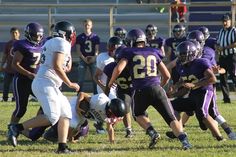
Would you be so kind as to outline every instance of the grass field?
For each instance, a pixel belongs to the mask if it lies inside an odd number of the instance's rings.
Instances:
[[[218,142],[214,140],[209,131],[201,131],[194,116],[191,118],[185,129],[189,137],[189,140],[193,146],[192,150],[185,151],[181,149],[181,143],[177,140],[170,140],[165,136],[165,132],[169,130],[168,126],[164,122],[158,113],[151,107],[150,107],[148,111],[151,120],[156,129],[160,132],[161,138],[154,149],[148,149],[149,139],[143,130],[133,121],[133,127],[135,135],[133,138],[128,139],[124,138],[125,133],[123,124],[119,123],[116,127],[116,144],[113,145],[109,144],[107,135],[97,135],[93,126],[93,122],[90,122],[90,131],[88,136],[77,143],[69,143],[69,146],[76,151],[76,153],[68,156],[90,157],[103,157],[107,156],[112,157],[116,157],[120,156],[125,157],[177,157],[219,157],[236,157],[236,141],[227,140],[222,142]],[[57,156],[54,152],[57,147],[57,144],[49,142],[41,138],[37,141],[33,142],[21,135],[18,138],[18,146],[14,148],[6,142],[6,137],[7,125],[15,105],[15,103],[9,102],[10,103],[0,102],[0,157],[21,157],[44,156],[46,157]],[[236,132],[236,100],[231,104],[223,104],[219,99],[218,103],[219,109],[221,113]],[[38,102],[29,102],[28,110],[22,121],[30,118],[34,116],[39,106]],[[220,129],[225,138],[228,138],[221,128]],[[71,93],[67,93],[65,94],[71,95]]]

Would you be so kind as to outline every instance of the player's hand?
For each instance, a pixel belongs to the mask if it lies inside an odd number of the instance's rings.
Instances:
[[[30,73],[26,76],[29,78],[33,80],[35,78],[36,74],[32,73]]]
[[[195,84],[191,83],[184,83],[183,86],[188,89],[193,89],[195,86]]]
[[[77,92],[80,90],[80,86],[76,83],[72,83],[67,87],[74,89],[75,89],[76,93]]]

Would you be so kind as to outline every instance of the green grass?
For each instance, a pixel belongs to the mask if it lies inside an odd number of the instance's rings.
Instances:
[[[161,138],[155,148],[151,150],[147,148],[149,143],[149,138],[141,128],[133,120],[133,128],[135,132],[135,136],[133,138],[129,139],[124,138],[125,133],[124,128],[122,123],[119,123],[116,127],[116,144],[113,145],[109,144],[107,135],[97,135],[93,126],[92,127],[93,122],[90,122],[90,131],[88,136],[75,144],[69,142],[69,146],[77,152],[69,156],[92,157],[102,157],[106,156],[113,157],[121,156],[128,157],[158,157],[156,156],[165,157],[184,157],[182,156],[191,157],[223,157],[225,156],[232,157],[236,156],[236,141],[232,141],[228,140],[223,142],[218,142],[214,140],[209,131],[201,131],[194,116],[191,118],[185,129],[193,146],[192,150],[185,151],[181,149],[181,143],[177,140],[170,140],[165,136],[165,132],[169,130],[168,126],[164,122],[158,113],[151,107],[150,107],[148,111],[151,120],[154,126],[161,134]],[[59,156],[53,152],[57,148],[57,144],[49,142],[41,138],[37,141],[33,142],[21,135],[18,138],[18,146],[14,148],[6,142],[6,136],[7,126],[11,114],[14,109],[15,103],[10,103],[0,102],[0,157],[7,156],[11,157],[15,156],[20,157],[45,156],[45,157],[54,156]],[[222,114],[236,132],[236,117],[235,113],[236,109],[236,104],[235,100],[232,104],[222,104],[220,100],[218,103],[219,109]],[[22,121],[26,120],[34,116],[39,106],[38,102],[29,102],[28,110]],[[220,129],[225,138],[228,138],[221,128]],[[71,96],[75,94],[70,93],[66,93],[66,95]]]

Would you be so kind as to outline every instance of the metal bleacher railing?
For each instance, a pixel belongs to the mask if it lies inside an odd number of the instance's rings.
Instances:
[[[25,9],[26,12],[21,11],[20,13],[18,12],[15,13],[11,11],[10,13],[1,11],[0,18],[2,17],[9,18],[14,17],[14,19],[20,18],[31,19],[39,18],[47,20],[47,29],[49,29],[52,23],[58,19],[66,18],[67,19],[78,20],[83,18],[91,17],[95,19],[107,18],[108,22],[109,35],[112,36],[114,27],[117,26],[124,25],[130,27],[143,25],[140,23],[145,22],[148,20],[157,20],[162,19],[158,22],[158,27],[167,27],[168,33],[167,31],[168,36],[171,36],[172,25],[176,24],[171,22],[171,5],[167,3],[153,3],[149,4],[147,3],[143,4],[131,3],[57,3],[48,3],[44,4],[40,3],[4,3],[0,3],[0,10],[17,9]],[[231,7],[232,19],[233,26],[235,22],[235,16],[236,4],[235,0],[234,1],[222,2],[203,2],[185,3],[189,7],[209,7],[226,6]],[[152,11],[145,12],[143,11],[140,12],[139,9],[148,8],[152,8],[156,6],[162,6],[169,9],[167,14],[162,14]],[[188,26],[195,25],[219,25],[221,21],[198,21],[192,22],[191,21],[184,24]],[[22,25],[26,23],[18,21],[10,20],[8,21],[1,21],[0,26],[10,26],[15,24]],[[67,11],[70,10],[77,10],[82,9],[88,9],[88,12],[83,11],[83,13],[78,12],[74,11]],[[211,14],[223,14],[225,11],[212,11]],[[95,11],[89,13],[89,8],[94,8]],[[137,20],[128,20],[134,18],[141,20],[138,24]],[[116,10],[122,10],[126,9],[126,12],[120,12]],[[31,9],[33,12],[27,12],[27,9]],[[44,12],[40,11],[37,12],[40,8]],[[132,9],[132,12],[127,11]],[[58,9],[60,11],[54,11]],[[98,11],[96,14],[96,9]],[[190,13],[188,11],[188,16]],[[156,23],[156,21],[153,22]]]

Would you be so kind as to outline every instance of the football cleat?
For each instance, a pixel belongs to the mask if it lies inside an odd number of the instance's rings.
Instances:
[[[66,147],[65,149],[60,149],[58,148],[56,152],[58,154],[72,154],[73,152],[70,148]]]
[[[173,139],[177,138],[172,131],[168,131],[165,133],[167,134],[165,135],[171,139]]]
[[[182,148],[185,150],[191,149],[192,147],[192,146],[186,138],[185,140],[181,141],[182,145]]]
[[[133,133],[132,129],[126,129],[126,133],[125,138],[132,138],[133,137]]]
[[[156,132],[152,135],[151,140],[149,145],[149,149],[155,148],[153,147],[155,146],[157,142],[160,137],[160,134]]]
[[[228,134],[228,138],[231,140],[236,140],[236,134],[234,132],[230,132],[232,133]]]
[[[94,126],[96,129],[97,134],[105,134],[106,132],[107,131],[103,128],[102,124],[103,126],[103,123],[97,123],[99,122],[95,123],[94,122]]]
[[[9,127],[8,135],[8,139],[15,148],[17,145],[17,138],[19,134],[20,133],[15,124],[10,124]]]
[[[53,142],[57,142],[58,140],[58,138],[57,131],[53,130],[55,129],[51,127],[51,128],[46,131],[43,135],[43,138],[49,141]]]

